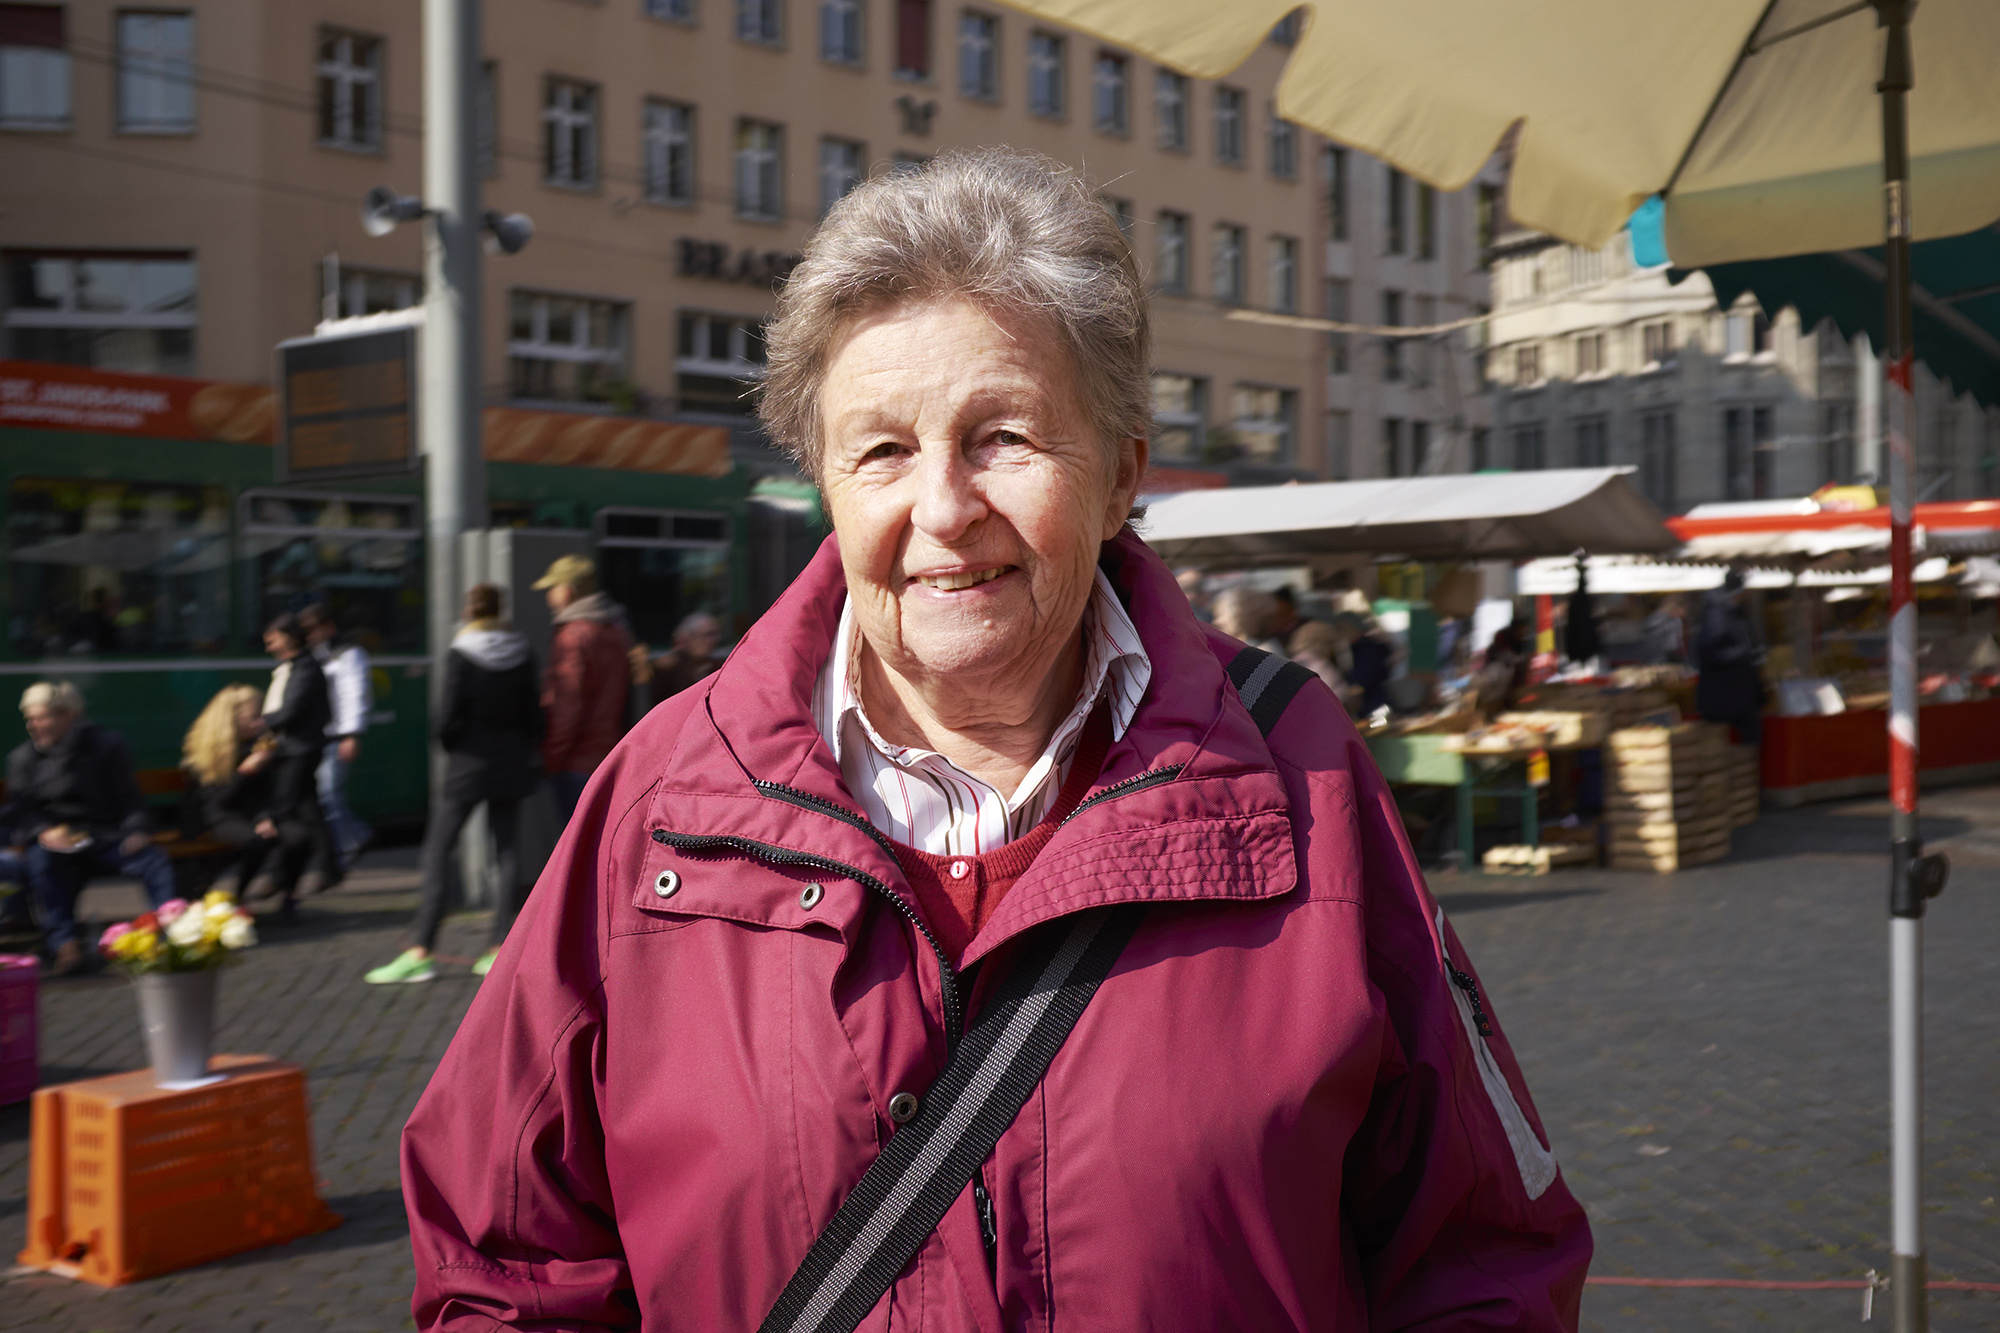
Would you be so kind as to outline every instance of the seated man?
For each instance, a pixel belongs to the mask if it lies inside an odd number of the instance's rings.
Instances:
[[[75,901],[86,881],[93,877],[121,875],[141,879],[155,908],[175,895],[170,858],[150,840],[146,811],[123,738],[84,719],[81,694],[67,682],[39,682],[26,689],[20,704],[29,738],[8,759],[8,794],[14,805],[17,835],[28,842],[27,875],[54,958],[53,975],[67,975],[86,969],[92,960],[73,920]]]

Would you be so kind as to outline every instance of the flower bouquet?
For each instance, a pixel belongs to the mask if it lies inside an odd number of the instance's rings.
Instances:
[[[99,949],[134,979],[155,1081],[163,1088],[184,1089],[221,1081],[207,1072],[212,1046],[217,972],[235,953],[257,943],[253,918],[229,894],[217,889],[194,904],[177,898],[127,923],[112,925],[100,938]]]

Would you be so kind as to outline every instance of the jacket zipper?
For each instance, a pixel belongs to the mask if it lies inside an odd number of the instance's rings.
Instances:
[[[1445,962],[1451,981],[1465,994],[1470,1005],[1476,1030],[1481,1038],[1490,1038],[1493,1031],[1490,1020],[1483,1007],[1477,983],[1470,975],[1456,968],[1446,955]]]
[[[974,1176],[972,1183],[974,1200],[990,1275],[997,1257],[997,1220],[992,1199],[984,1183],[982,1167]]]
[[[687,851],[704,851],[727,848],[772,864],[808,866],[856,880],[877,892],[917,929],[932,948],[938,964],[948,1052],[956,1046],[963,1029],[964,1014],[958,974],[941,945],[917,912],[885,883],[857,868],[834,860],[733,835],[694,835],[656,828],[651,837],[660,844]],[[830,813],[840,809],[808,797],[813,809],[825,805]]]
[[[1058,824],[1059,828],[1090,808],[1112,799],[1172,780],[1180,775],[1184,765],[1171,765],[1163,768],[1147,771],[1112,786],[1083,801]]]

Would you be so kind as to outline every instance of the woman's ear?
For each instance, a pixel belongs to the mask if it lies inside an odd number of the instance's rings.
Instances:
[[[1144,479],[1149,458],[1149,440],[1134,436],[1120,440],[1115,452],[1113,473],[1107,497],[1100,540],[1108,541],[1115,537],[1127,520]]]

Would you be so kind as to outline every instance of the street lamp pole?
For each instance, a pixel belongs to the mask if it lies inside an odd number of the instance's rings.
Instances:
[[[445,667],[464,587],[460,533],[487,525],[487,497],[480,431],[483,209],[479,165],[474,138],[480,45],[480,0],[423,0],[423,198],[427,214],[424,248],[424,311],[419,350],[419,427],[426,460],[427,615],[432,709],[441,707]],[[442,764],[433,762],[433,811],[437,810]]]

